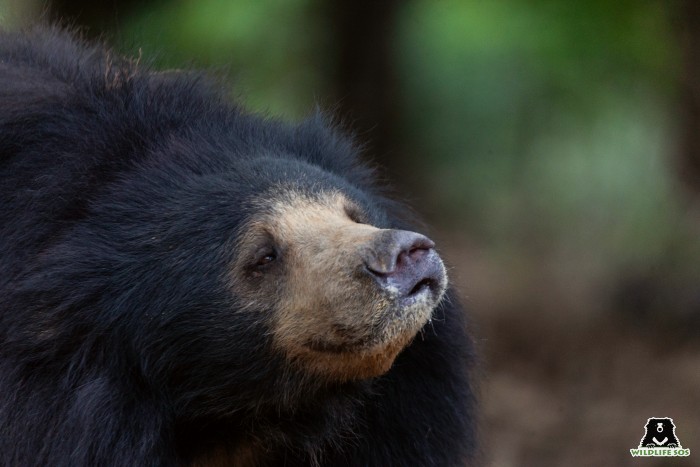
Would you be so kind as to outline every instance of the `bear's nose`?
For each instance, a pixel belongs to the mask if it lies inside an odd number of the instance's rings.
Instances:
[[[425,236],[414,232],[399,230],[386,230],[379,234],[370,247],[366,250],[363,258],[366,270],[375,278],[380,285],[391,293],[395,293],[400,297],[407,297],[416,295],[426,290],[436,290],[445,277],[441,261],[434,249],[434,242]]]

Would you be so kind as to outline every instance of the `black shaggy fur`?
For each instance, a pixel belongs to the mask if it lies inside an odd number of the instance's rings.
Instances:
[[[195,73],[152,73],[145,65],[121,59],[101,48],[89,46],[58,30],[43,27],[23,34],[0,33],[0,466],[136,466],[187,465],[211,453],[232,451],[244,439],[254,439],[266,449],[258,465],[399,466],[460,466],[473,457],[475,444],[473,388],[469,376],[473,358],[462,312],[451,293],[435,313],[433,320],[400,355],[388,373],[373,380],[331,385],[298,374],[270,350],[264,320],[233,312],[238,304],[226,281],[240,226],[255,212],[251,197],[282,181],[301,184],[312,190],[330,186],[348,193],[370,210],[374,222],[384,227],[411,227],[397,215],[397,206],[375,188],[372,172],[358,162],[355,148],[317,115],[296,126],[244,113],[228,101],[216,84]]]

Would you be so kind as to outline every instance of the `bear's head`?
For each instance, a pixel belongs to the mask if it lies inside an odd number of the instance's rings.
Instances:
[[[31,321],[41,344],[71,356],[80,341],[90,361],[107,360],[116,373],[128,367],[136,380],[153,391],[163,391],[179,412],[195,418],[204,413],[226,414],[233,410],[252,410],[271,401],[286,407],[306,398],[309,390],[322,390],[360,382],[386,373],[400,353],[426,324],[445,293],[447,280],[443,264],[430,239],[412,231],[410,217],[397,213],[397,204],[376,192],[365,171],[338,170],[336,159],[326,165],[281,151],[274,155],[239,154],[249,147],[239,144],[225,147],[205,141],[195,145],[176,140],[109,185],[43,267],[42,283],[51,287],[43,301],[69,304]],[[35,290],[26,297],[36,302]]]
[[[238,301],[238,313],[264,315],[275,348],[293,365],[320,377],[339,381],[374,377],[387,371],[397,355],[427,322],[446,289],[445,268],[430,239],[418,233],[387,227],[386,214],[363,193],[328,174],[311,177],[312,183],[305,182],[302,174],[297,178],[279,179],[248,199],[249,213],[240,229],[230,273],[231,289]],[[298,169],[283,172],[295,173]]]

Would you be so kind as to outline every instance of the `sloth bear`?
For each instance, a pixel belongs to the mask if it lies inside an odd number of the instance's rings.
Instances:
[[[448,287],[444,266],[431,240],[415,231],[413,216],[380,187],[372,170],[358,161],[358,149],[318,114],[294,125],[246,113],[228,100],[223,86],[197,72],[157,72],[54,28],[39,28],[23,33],[0,33],[0,465],[119,466],[455,466],[473,462],[475,450],[474,356],[464,314]]]
[[[649,418],[645,426],[645,434],[640,443],[640,447],[654,448],[658,448],[662,447],[667,448],[680,448],[681,446],[679,441],[675,433],[675,426],[672,419],[667,417],[662,418]]]

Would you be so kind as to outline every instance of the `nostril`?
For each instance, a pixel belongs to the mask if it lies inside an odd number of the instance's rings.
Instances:
[[[417,259],[428,252],[432,247],[424,246],[414,246],[407,252],[407,256],[412,259]]]
[[[428,238],[424,236],[419,234],[414,234],[418,236],[414,241],[410,248],[411,251],[416,250],[425,250],[434,248],[435,245],[433,241]]]
[[[386,230],[377,236],[372,243],[368,245],[363,255],[364,270],[378,280],[382,287],[392,286],[397,288],[402,295],[411,295],[420,291],[427,287],[433,288],[436,283],[426,271],[432,268],[434,252],[434,244],[429,238],[414,232],[395,230]]]
[[[433,242],[423,235],[413,232],[397,230],[384,230],[366,248],[362,258],[367,271],[381,278],[392,275],[401,274],[406,269],[412,268],[423,260],[430,252],[434,246]]]
[[[418,238],[413,239],[413,242],[407,245],[401,245],[396,261],[397,266],[409,265],[414,264],[419,261],[432,250],[434,243],[422,235],[416,234],[414,235],[419,235]]]

